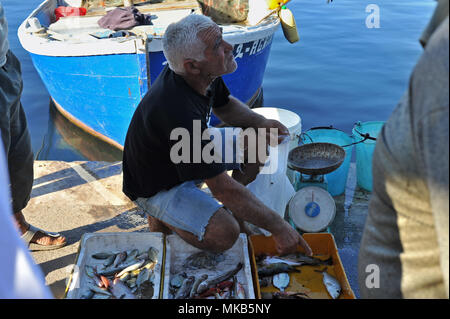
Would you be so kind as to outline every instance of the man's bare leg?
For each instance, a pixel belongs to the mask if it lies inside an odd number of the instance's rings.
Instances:
[[[164,223],[157,219],[151,216],[147,216],[150,232],[160,232],[165,234],[168,235],[172,234],[172,232]]]
[[[159,221],[168,228],[177,234],[185,241],[193,246],[206,251],[217,253],[225,251],[231,248],[238,238],[240,231],[239,224],[233,216],[223,208],[220,208],[210,219],[204,234],[203,238],[200,242],[197,236],[187,231],[185,231]]]

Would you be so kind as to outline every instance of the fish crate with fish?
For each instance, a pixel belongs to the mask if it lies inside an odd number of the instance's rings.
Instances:
[[[326,233],[305,233],[303,237],[313,251],[313,257],[305,256],[303,249],[299,245],[297,252],[292,254],[279,256],[276,250],[273,238],[260,235],[250,235],[249,245],[252,268],[254,275],[254,285],[256,289],[256,295],[258,299],[355,299],[355,296],[349,284],[332,234]]]
[[[66,299],[159,299],[161,295],[161,290],[164,266],[164,237],[162,233],[132,233],[91,233],[83,235],[76,261],[76,266],[72,272],[66,291]]]
[[[255,299],[255,295],[252,277],[248,247],[247,237],[242,233],[235,244],[228,250],[222,253],[217,254],[201,250],[192,246],[184,241],[177,235],[171,235],[166,237],[166,255],[164,275],[163,295],[163,299]]]

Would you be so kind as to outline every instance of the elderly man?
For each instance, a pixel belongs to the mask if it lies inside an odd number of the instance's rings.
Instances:
[[[193,246],[213,252],[220,252],[231,248],[244,228],[244,220],[271,232],[280,253],[294,252],[299,243],[309,255],[311,250],[305,241],[287,222],[257,199],[247,188],[227,174],[227,170],[239,167],[221,162],[206,163],[203,159],[198,163],[174,163],[170,157],[171,148],[178,142],[171,139],[171,133],[178,128],[186,129],[194,141],[194,121],[200,121],[202,133],[207,128],[211,107],[216,116],[229,125],[244,128],[277,128],[283,134],[288,134],[287,130],[279,121],[268,120],[252,111],[243,103],[231,96],[221,76],[235,71],[237,66],[232,53],[234,47],[222,39],[222,29],[206,16],[192,14],[167,28],[163,41],[163,48],[168,64],[136,109],[128,130],[124,148],[123,163],[123,192],[149,215],[150,230],[157,231],[159,223],[167,227]],[[196,181],[205,181],[213,196],[208,195],[196,186]],[[201,140],[202,149],[211,140]],[[191,152],[190,157],[198,155]]]

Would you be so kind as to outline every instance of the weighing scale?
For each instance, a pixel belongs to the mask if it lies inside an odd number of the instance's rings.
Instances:
[[[295,185],[296,193],[290,201],[288,207],[288,220],[292,226],[300,232],[320,232],[325,231],[329,232],[329,225],[333,222],[336,211],[336,206],[333,197],[327,192],[328,184],[324,175],[330,173],[339,168],[345,158],[345,150],[341,147],[335,144],[329,143],[310,143],[296,147],[289,152],[288,159],[288,167],[293,170],[299,172]]]

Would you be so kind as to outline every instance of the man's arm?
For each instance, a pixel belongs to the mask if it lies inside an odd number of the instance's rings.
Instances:
[[[220,201],[228,208],[229,208],[238,219],[249,222],[255,225],[263,228],[271,232],[276,242],[276,247],[280,254],[290,253],[295,251],[299,243],[304,249],[307,255],[311,255],[312,251],[304,239],[282,218],[275,212],[267,207],[259,200],[245,187],[230,177],[225,172],[215,177],[208,179],[205,181],[215,198]]]
[[[241,102],[241,101],[230,95],[229,98],[229,102],[225,105],[219,108],[213,108],[213,113],[221,120],[225,123],[233,127],[250,128],[258,129],[259,128],[265,128],[267,129],[266,133],[269,141],[270,135],[270,128],[278,128],[278,140],[279,144],[283,140],[284,136],[289,135],[288,129],[281,123],[279,121],[268,119],[252,110],[245,104]]]
[[[229,125],[236,127],[249,128],[247,127],[257,128],[262,126],[265,120],[265,117],[253,111],[245,104],[241,102],[241,101],[230,95],[229,98],[229,102],[225,105],[219,108],[213,108],[213,113],[221,120]]]

